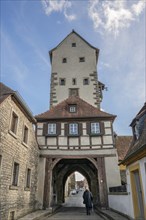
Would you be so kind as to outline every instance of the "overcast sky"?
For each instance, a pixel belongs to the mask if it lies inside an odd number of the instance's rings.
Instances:
[[[13,89],[18,91],[30,108],[34,115],[44,112],[49,108],[50,77],[51,67],[48,52],[62,41],[73,29],[92,45],[100,49],[99,59],[97,67],[99,79],[108,88],[104,93],[104,97],[101,108],[105,111],[117,115],[114,125],[115,132],[119,135],[131,135],[131,129],[129,125],[146,100],[145,91],[146,80],[145,75],[145,61],[146,57],[145,53],[146,45],[146,0],[111,0],[106,1],[96,0],[80,0],[68,1],[62,0],[56,1],[42,0],[29,0],[17,1],[1,0],[1,70],[1,81],[5,84]]]

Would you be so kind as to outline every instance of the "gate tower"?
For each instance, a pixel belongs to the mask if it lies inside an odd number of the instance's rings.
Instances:
[[[113,131],[113,122],[116,116],[100,110],[100,104],[102,100],[102,91],[105,85],[98,81],[98,77],[96,67],[98,59],[99,51],[98,49],[92,46],[77,33],[73,31],[53,49],[50,51],[51,71],[50,109],[36,116],[37,124],[37,139],[40,150],[40,154],[38,198],[41,207],[47,208],[54,205],[59,205],[64,202],[65,192],[65,184],[68,176],[72,173],[76,171],[80,172],[87,180],[90,188],[94,196],[94,203],[104,207],[108,207],[108,195],[109,187],[115,186],[121,184],[118,163],[117,150],[115,147]]]

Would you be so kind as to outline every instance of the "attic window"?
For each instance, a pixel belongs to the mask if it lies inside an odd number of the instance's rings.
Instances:
[[[76,112],[77,108],[76,109],[76,105],[69,105],[69,112],[72,113]]]
[[[85,62],[85,57],[79,57],[79,62]]]
[[[76,47],[76,43],[72,43],[72,47]]]
[[[63,58],[62,61],[62,63],[67,63],[67,58]]]

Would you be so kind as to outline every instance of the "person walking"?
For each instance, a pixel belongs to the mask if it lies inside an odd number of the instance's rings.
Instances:
[[[83,203],[85,204],[86,210],[87,215],[90,215],[91,214],[92,204],[93,198],[92,193],[88,190],[90,189],[86,188],[83,194]]]

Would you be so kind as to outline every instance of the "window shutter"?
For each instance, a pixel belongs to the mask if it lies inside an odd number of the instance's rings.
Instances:
[[[43,135],[46,136],[48,132],[48,123],[44,123],[43,126]]]
[[[68,124],[65,124],[65,136],[68,136],[69,132],[68,131]]]
[[[86,126],[87,128],[87,134],[90,135],[91,135],[91,126],[90,122],[87,122]]]
[[[81,136],[83,132],[82,131],[82,123],[80,123],[78,124],[79,132],[80,137]]]
[[[57,128],[56,132],[57,136],[61,134],[61,123],[57,123],[56,126],[56,130]]]
[[[101,135],[104,135],[105,132],[104,127],[104,123],[102,122],[100,122]]]

